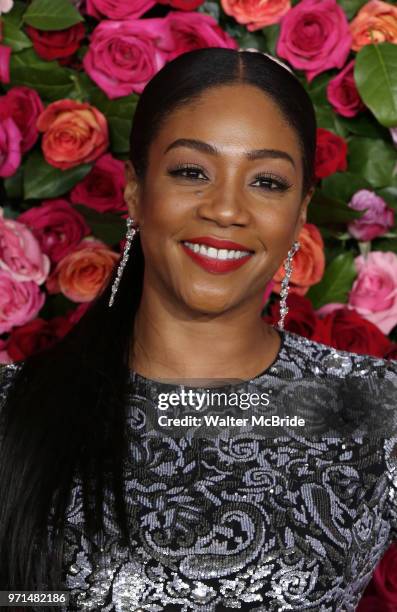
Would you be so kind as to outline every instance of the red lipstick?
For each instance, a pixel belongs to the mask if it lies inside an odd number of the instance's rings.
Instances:
[[[229,259],[223,260],[205,256],[199,252],[194,252],[187,246],[181,242],[181,246],[190,258],[208,272],[217,274],[222,273],[226,273],[237,269],[246,263],[252,255],[252,252],[238,259]],[[243,245],[231,241],[218,239],[210,237],[198,237],[196,238],[187,240],[186,242],[204,244],[219,249],[226,249],[233,250],[248,251],[249,249]]]

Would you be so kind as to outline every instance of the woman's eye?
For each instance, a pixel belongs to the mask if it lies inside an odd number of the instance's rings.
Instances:
[[[255,182],[260,182],[263,184],[258,186],[271,191],[285,191],[291,187],[288,183],[282,181],[276,180],[266,175],[260,175],[255,178]]]
[[[175,176],[180,176],[183,178],[203,180],[198,178],[200,174],[204,177],[204,181],[206,178],[201,169],[194,167],[185,166],[181,166],[168,171],[170,175]]]

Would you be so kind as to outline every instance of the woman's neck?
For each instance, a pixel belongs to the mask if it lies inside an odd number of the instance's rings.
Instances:
[[[176,312],[165,305],[165,301],[153,299],[147,300],[143,294],[139,309],[135,319],[133,344],[130,355],[130,368],[142,376],[155,379],[184,378],[192,379],[197,378],[235,378],[250,379],[266,369],[274,360],[280,349],[280,337],[276,330],[262,320],[260,316],[260,303],[255,310],[253,305],[246,305],[217,316],[192,313],[189,319],[186,312]]]

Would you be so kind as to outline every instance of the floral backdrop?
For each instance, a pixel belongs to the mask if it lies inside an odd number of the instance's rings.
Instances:
[[[397,360],[397,6],[393,2],[353,0],[85,0],[0,0],[0,363],[15,362],[58,342],[82,316],[117,264],[124,242],[127,210],[123,197],[129,132],[135,105],[146,83],[166,63],[185,51],[205,47],[247,48],[269,53],[289,65],[311,96],[317,115],[316,190],[299,238],[301,247],[294,258],[285,328],[340,349]],[[359,612],[397,610],[397,545],[392,545],[381,560],[358,608]],[[273,324],[279,317],[279,297],[284,270],[283,265],[263,292],[263,319]]]

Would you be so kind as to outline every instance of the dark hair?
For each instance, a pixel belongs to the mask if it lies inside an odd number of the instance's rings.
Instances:
[[[125,434],[126,412],[125,394],[130,387],[129,355],[132,339],[134,319],[140,302],[144,271],[144,260],[138,233],[133,243],[129,259],[122,276],[113,307],[108,305],[116,270],[85,314],[69,333],[54,346],[26,358],[14,380],[1,414],[4,420],[4,437],[0,450],[0,584],[3,589],[61,589],[64,519],[74,478],[77,474],[82,483],[86,531],[92,540],[104,530],[102,507],[106,486],[113,492],[115,519],[125,542],[129,544],[122,474],[123,462],[128,446]],[[144,181],[150,145],[170,113],[205,93],[208,88],[230,83],[250,83],[271,96],[297,134],[301,143],[304,172],[303,194],[312,186],[316,139],[316,120],[310,98],[297,78],[279,64],[260,53],[219,48],[206,48],[183,54],[164,66],[146,86],[138,101],[132,125],[130,155],[139,179]]]

